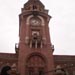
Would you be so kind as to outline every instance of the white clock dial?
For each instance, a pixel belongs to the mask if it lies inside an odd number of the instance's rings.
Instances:
[[[36,19],[32,19],[31,21],[31,25],[37,26],[40,25],[40,21]]]

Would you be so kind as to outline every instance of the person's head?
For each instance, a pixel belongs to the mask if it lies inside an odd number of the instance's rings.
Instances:
[[[11,73],[11,67],[9,66],[4,66],[1,71],[1,75],[10,75]]]

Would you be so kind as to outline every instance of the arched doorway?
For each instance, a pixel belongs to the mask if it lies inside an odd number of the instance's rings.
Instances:
[[[26,71],[27,75],[40,75],[44,74],[45,70],[46,68],[47,70],[46,65],[46,63],[43,57],[42,57],[38,55],[33,55],[29,57],[26,63],[27,63],[26,67]]]

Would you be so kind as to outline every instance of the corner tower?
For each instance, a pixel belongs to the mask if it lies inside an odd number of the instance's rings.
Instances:
[[[22,8],[22,11],[20,15],[19,16],[19,39],[20,37],[19,42],[19,50],[17,51],[18,53],[18,70],[20,73],[20,75],[39,75],[43,74],[48,71],[52,70],[54,68],[53,55],[53,47],[51,43],[50,35],[48,34],[50,34],[49,31],[49,27],[48,25],[51,18],[50,14],[49,16],[48,14],[48,10],[46,10],[44,6],[41,2],[40,0],[27,0],[29,1],[24,4],[24,8]],[[47,73],[47,75],[52,75],[52,73]]]

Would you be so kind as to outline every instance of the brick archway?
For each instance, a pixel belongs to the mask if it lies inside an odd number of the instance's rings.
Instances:
[[[34,55],[36,54],[32,55],[28,58],[26,62],[27,64],[26,65],[26,69],[27,75],[40,75],[45,71],[46,67],[46,63],[43,57],[39,55]]]

